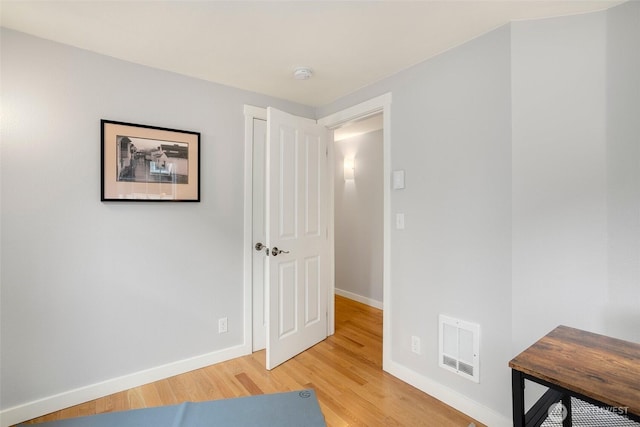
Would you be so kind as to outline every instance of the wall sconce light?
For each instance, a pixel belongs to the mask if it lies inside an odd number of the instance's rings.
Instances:
[[[345,157],[344,160],[344,179],[345,181],[350,180],[354,180],[355,176],[355,159],[352,157]]]

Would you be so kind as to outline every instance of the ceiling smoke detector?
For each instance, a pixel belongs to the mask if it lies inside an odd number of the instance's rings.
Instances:
[[[294,70],[293,75],[296,80],[305,80],[309,79],[312,75],[312,71],[310,68],[306,67],[299,67],[295,69]]]

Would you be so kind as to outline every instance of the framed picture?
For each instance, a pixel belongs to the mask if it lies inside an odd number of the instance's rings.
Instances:
[[[145,201],[200,202],[200,133],[195,132],[105,120],[101,120],[101,201]]]

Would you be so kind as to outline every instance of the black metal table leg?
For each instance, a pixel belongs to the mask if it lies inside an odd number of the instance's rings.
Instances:
[[[572,413],[571,396],[567,394],[564,394],[562,398],[562,403],[567,412],[565,417],[563,420],[563,427],[571,427],[572,425]]]
[[[512,399],[513,421],[514,427],[524,427],[525,425],[524,389],[524,375],[522,372],[512,369]]]

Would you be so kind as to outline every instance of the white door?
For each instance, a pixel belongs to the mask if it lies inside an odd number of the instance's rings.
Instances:
[[[328,223],[327,150],[328,131],[314,121],[285,113],[269,107],[267,111],[267,131],[266,240],[270,252],[266,266],[266,314],[267,324],[266,361],[267,369],[271,369],[326,338],[327,334],[327,310],[329,270],[327,227]]]

